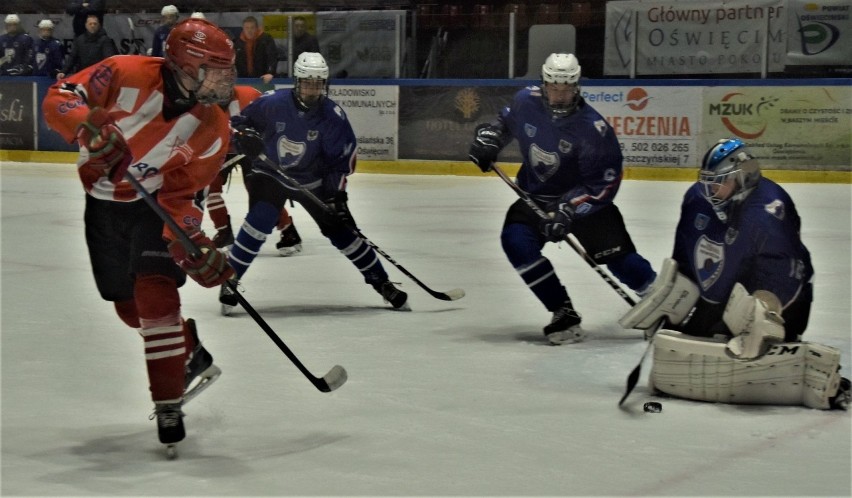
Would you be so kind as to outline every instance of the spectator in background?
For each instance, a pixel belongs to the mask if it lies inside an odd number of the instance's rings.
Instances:
[[[33,44],[33,39],[22,28],[19,16],[15,14],[10,14],[5,17],[5,34],[0,37],[0,71],[0,75],[9,76],[25,76],[31,74],[32,68],[30,62],[32,58]]]
[[[190,18],[197,19],[206,19],[206,17],[203,12],[195,11],[197,12],[193,12],[190,16]]]
[[[156,30],[153,38],[151,51],[150,55],[157,57],[163,57],[164,50],[164,44],[172,28],[177,22],[179,18],[179,12],[176,6],[172,5],[167,5],[161,9],[162,20],[160,25]]]
[[[35,42],[33,56],[30,63],[33,68],[33,75],[38,76],[47,76],[55,79],[65,63],[65,57],[66,53],[64,44],[53,36],[55,24],[49,19],[43,19],[38,23],[39,33],[39,37]]]
[[[314,52],[319,53],[320,49],[317,37],[307,31],[307,22],[305,18],[301,16],[296,16],[293,21],[293,34],[292,38],[293,48],[293,60],[298,60],[299,55],[305,52]]]
[[[93,15],[97,16],[99,24],[103,26],[103,20],[106,9],[106,0],[71,0],[66,9],[67,14],[73,16],[72,22],[75,38],[85,33],[87,20],[88,16]]]
[[[70,56],[56,78],[62,79],[71,74],[99,62],[108,57],[118,54],[115,44],[103,29],[96,15],[90,15],[86,21],[86,32],[74,39]]]
[[[265,83],[269,83],[273,78],[277,65],[277,49],[273,38],[259,27],[257,19],[252,16],[248,16],[244,20],[242,25],[243,29],[239,37],[235,40],[236,66],[238,77],[249,78],[259,78]]]

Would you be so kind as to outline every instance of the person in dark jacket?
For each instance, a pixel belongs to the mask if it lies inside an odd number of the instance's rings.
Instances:
[[[95,64],[108,57],[119,54],[113,41],[102,28],[97,16],[91,14],[86,21],[86,32],[75,39],[72,46],[70,56],[56,78],[63,79],[68,75]]]
[[[257,19],[251,15],[243,20],[243,29],[239,37],[234,41],[236,54],[236,68],[239,77],[247,78],[258,77],[265,83],[269,83],[274,76],[278,60],[277,49],[273,38],[259,27]]]
[[[317,37],[307,31],[307,19],[302,16],[298,16],[293,19],[293,61],[298,60],[299,55],[305,52],[320,52],[320,47]]]
[[[86,24],[88,16],[93,15],[97,16],[99,24],[103,26],[103,20],[106,9],[106,0],[71,0],[66,9],[66,13],[72,16],[72,22],[75,38],[86,32]]]

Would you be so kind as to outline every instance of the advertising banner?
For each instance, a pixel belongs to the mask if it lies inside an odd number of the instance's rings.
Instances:
[[[501,108],[509,104],[520,86],[489,86],[479,87],[445,86],[411,87],[400,87],[399,146],[399,158],[404,159],[416,159],[466,161],[476,125],[494,120]],[[521,162],[516,143],[512,142],[500,153],[499,160],[507,162]]]
[[[852,61],[852,6],[848,0],[788,0],[788,22],[787,31],[789,35],[787,47],[787,65],[828,65],[832,64],[847,65]]]
[[[852,163],[852,89],[848,86],[826,86],[730,87],[705,87],[704,98],[703,134],[709,142],[721,137],[738,137],[744,140],[764,165],[772,168],[805,170],[818,169],[849,171]]]
[[[36,136],[37,132],[36,125],[36,84],[32,82],[16,82],[5,80],[0,83],[0,148],[8,150],[36,150]]]
[[[700,105],[702,94],[702,87],[642,86],[615,86],[611,87],[583,87],[582,92],[584,99],[606,118],[618,136],[624,157],[624,166],[652,166],[697,167],[703,151],[697,145],[702,115]]]
[[[635,54],[636,75],[734,73],[750,73],[761,72],[768,50],[768,72],[783,71],[787,46],[787,18],[784,0],[682,1],[611,1],[606,4],[606,28],[604,74],[609,75],[629,75]]]
[[[383,10],[381,11],[342,11],[317,13],[317,34],[322,54],[330,65],[332,77],[369,78],[392,78],[396,76],[397,62],[397,55],[401,49],[401,40],[405,30],[405,11],[397,10]]]
[[[370,160],[396,160],[398,147],[397,126],[399,111],[399,86],[379,85],[332,85],[329,90],[329,96],[344,109],[357,137],[358,143],[358,158]]]

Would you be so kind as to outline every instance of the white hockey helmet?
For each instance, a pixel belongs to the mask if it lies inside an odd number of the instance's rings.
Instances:
[[[322,98],[327,95],[328,87],[329,68],[325,60],[320,53],[312,52],[303,52],[297,59],[294,65],[293,71],[294,81],[294,95],[298,103],[306,110],[316,106]],[[322,89],[318,94],[308,94],[304,89],[305,80],[312,80],[316,82],[320,82]]]
[[[5,24],[20,24],[21,22],[20,17],[16,14],[8,14],[5,18]]]
[[[206,17],[203,12],[193,12],[190,16],[190,18],[197,19],[206,19]]]
[[[55,24],[49,19],[44,19],[40,21],[39,22],[37,26],[40,29],[53,29],[55,28]]]
[[[542,67],[542,81],[545,83],[560,83],[577,84],[581,75],[581,68],[577,58],[572,54],[554,53],[547,57]]]
[[[174,5],[167,5],[162,8],[161,12],[161,16],[168,16],[166,15],[174,16],[178,16],[179,12],[178,8]]]
[[[581,74],[581,68],[576,57],[572,54],[554,53],[547,57],[542,67],[542,99],[545,106],[550,112],[554,119],[571,115],[580,103],[579,81]]]

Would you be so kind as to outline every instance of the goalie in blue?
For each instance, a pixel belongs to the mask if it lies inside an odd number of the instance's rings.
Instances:
[[[572,233],[598,265],[604,263],[612,274],[639,294],[654,281],[655,274],[647,260],[638,254],[626,228],[620,212],[613,202],[621,182],[623,157],[617,137],[605,119],[581,97],[579,83],[581,68],[574,54],[553,53],[543,63],[541,85],[528,87],[518,92],[509,106],[502,109],[494,122],[478,125],[469,156],[484,172],[491,170],[499,152],[514,138],[518,141],[523,160],[516,182],[550,217],[545,221],[521,199],[508,209],[501,235],[502,246],[511,264],[536,296],[553,315],[550,324],[544,327],[544,334],[552,344],[575,342],[583,339],[580,314],[575,310],[567,291],[558,278],[550,261],[541,254],[545,242],[559,242]]]

